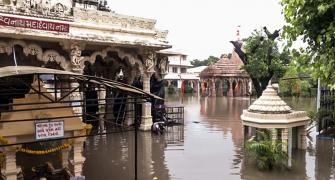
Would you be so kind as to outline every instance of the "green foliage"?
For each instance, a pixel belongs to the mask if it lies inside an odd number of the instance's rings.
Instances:
[[[295,55],[300,56],[298,67],[299,65],[307,69],[311,70],[313,77],[316,78],[320,77],[323,83],[331,84],[334,89],[335,87],[335,73],[333,69],[335,66],[335,53],[334,49],[335,45],[335,0],[325,0],[321,1],[313,0],[282,0],[283,12],[285,19],[288,24],[284,27],[284,36],[288,41],[288,45],[292,45],[293,42],[300,38],[307,44],[307,48],[297,50]]]
[[[196,91],[190,86],[185,86],[184,93],[193,93]]]
[[[192,61],[191,60],[191,64],[194,66],[192,67],[207,66],[208,66],[213,64],[217,62],[219,59],[218,57],[213,56],[209,56],[207,59],[201,60],[196,59]]]
[[[248,58],[248,63],[244,65],[244,68],[252,78],[256,78],[262,81],[262,79],[270,79],[271,77],[278,78],[282,77],[285,71],[285,67],[284,65],[288,63],[289,59],[289,54],[287,51],[279,52],[277,42],[273,40],[268,38],[262,30],[255,30],[250,37],[246,38],[244,49],[245,47],[245,53]]]
[[[302,82],[298,77],[299,74],[298,73],[296,69],[292,66],[290,66],[283,77],[283,80],[280,80],[279,83],[280,92],[284,93],[283,94],[291,96],[291,95],[298,96],[300,95],[301,91]]]
[[[271,136],[271,132],[267,130],[265,131],[256,131],[257,135],[257,140],[252,140],[247,142],[246,147],[247,152],[256,160],[257,166],[260,170],[270,170],[274,168],[275,167],[279,167],[281,168],[286,167],[287,162],[288,158],[287,153],[285,153],[282,149],[282,143],[279,141],[272,141]]]
[[[175,89],[173,85],[170,85],[168,88],[168,94],[175,94]]]

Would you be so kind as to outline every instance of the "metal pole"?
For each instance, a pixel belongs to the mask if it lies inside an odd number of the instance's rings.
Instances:
[[[317,83],[318,81],[317,91],[317,95],[316,110],[318,111],[320,107],[320,103],[321,93],[321,89],[320,78],[319,77]]]
[[[135,163],[134,161],[135,165],[135,176],[134,174],[135,178],[133,179],[137,180],[137,143],[138,127],[138,122],[139,118],[138,120],[139,116],[138,113],[134,112],[136,113],[135,120]],[[135,105],[137,104],[135,101]],[[137,100],[138,99],[134,100],[137,101]]]

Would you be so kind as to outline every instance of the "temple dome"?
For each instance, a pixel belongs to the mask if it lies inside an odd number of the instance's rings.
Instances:
[[[282,114],[289,113],[291,112],[291,108],[279,97],[276,91],[270,83],[264,91],[263,90],[262,96],[255,101],[248,109],[249,111],[263,113],[269,113]]]
[[[260,97],[254,102],[250,105],[248,109],[243,110],[241,117],[244,126],[245,125],[250,126],[258,128],[282,128],[293,127],[303,125],[307,125],[310,118],[306,115],[308,114],[304,111],[293,111],[278,95],[276,91],[270,83],[267,87],[263,92],[262,96]]]
[[[226,56],[228,55],[222,55],[219,61],[218,61],[214,64],[209,66],[200,73],[200,77],[204,78],[213,77],[249,77],[247,73],[242,69],[241,68],[243,64],[243,63],[235,51],[234,50],[230,57]]]

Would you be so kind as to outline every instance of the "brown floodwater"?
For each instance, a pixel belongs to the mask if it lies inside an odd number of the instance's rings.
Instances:
[[[185,125],[172,127],[162,136],[153,135],[149,132],[140,132],[138,138],[138,179],[143,180],[157,179],[162,180],[172,179],[181,180],[200,180],[209,179],[213,180],[230,179],[252,179],[261,180],[269,179],[274,180],[285,179],[290,180],[299,179],[335,179],[335,165],[334,144],[333,140],[316,138],[315,127],[308,139],[308,149],[304,151],[294,151],[293,158],[293,168],[289,170],[275,170],[268,172],[262,172],[256,169],[251,159],[244,156],[242,127],[240,116],[242,110],[248,107],[250,103],[249,98],[230,98],[224,97],[210,98],[199,98],[195,96],[187,96],[182,99],[175,97],[167,97],[167,104],[182,103],[185,107]],[[122,132],[103,136],[90,137],[86,141],[84,155],[86,159],[83,170],[87,180],[103,180],[107,179],[120,180],[134,179],[134,132]],[[286,98],[286,102],[296,110],[313,110],[315,106],[315,99],[302,99]]]

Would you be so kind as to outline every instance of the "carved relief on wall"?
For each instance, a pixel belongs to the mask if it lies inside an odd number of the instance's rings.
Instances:
[[[167,74],[168,68],[168,63],[169,65],[168,58],[166,55],[165,57],[163,57],[160,59],[159,68],[161,74]]]
[[[143,55],[144,65],[146,72],[155,72],[154,68],[155,64],[156,55],[154,51],[146,50]]]
[[[118,26],[124,28],[144,29],[149,30],[154,30],[156,22],[155,20],[149,19],[140,18],[129,16],[114,13],[108,12],[99,11],[87,10],[83,10],[78,8],[74,8],[74,15],[75,21],[83,21],[91,23],[102,24],[114,26]]]
[[[3,12],[13,14],[23,14],[25,15],[42,17],[55,18],[59,17],[64,18],[72,16],[72,0],[6,0],[8,1],[3,1],[3,6],[0,6],[0,12]]]
[[[46,62],[44,63],[51,62],[56,62],[64,69],[68,71],[70,71],[70,63],[62,56],[56,51],[54,50],[48,50],[44,52],[42,56],[42,61]]]
[[[31,55],[36,55],[36,56],[38,60],[42,60],[43,51],[41,47],[35,44],[31,44],[29,45],[25,47],[24,47],[23,51],[26,56]]]
[[[75,70],[81,70],[83,69],[83,65],[82,60],[83,62],[83,57],[81,55],[82,50],[80,49],[82,49],[78,44],[75,44],[71,45],[71,59],[72,69]]]

